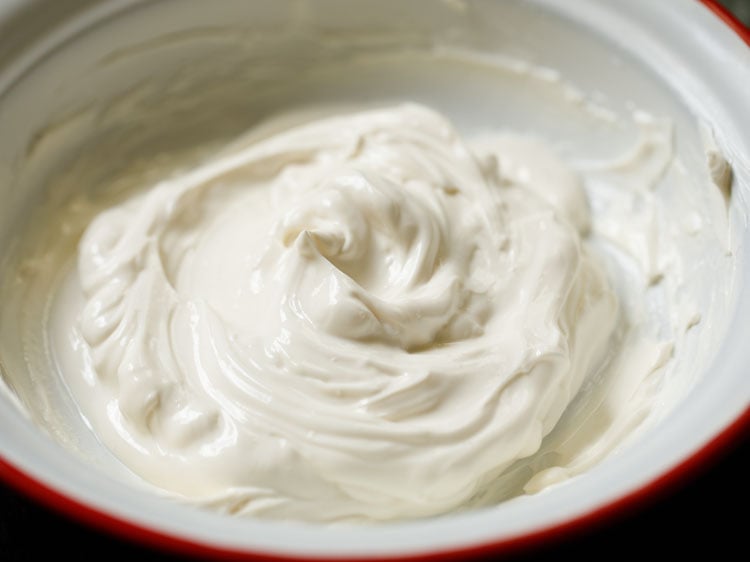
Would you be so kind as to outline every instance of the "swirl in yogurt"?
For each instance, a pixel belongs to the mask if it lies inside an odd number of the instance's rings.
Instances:
[[[618,316],[617,299],[584,242],[589,223],[587,203],[579,180],[550,149],[537,142],[511,138],[473,151],[441,115],[415,104],[322,119],[269,134],[255,133],[194,169],[166,180],[97,215],[80,241],[77,272],[84,300],[70,333],[86,357],[87,372],[68,383],[101,440],[133,471],[165,491],[235,513],[315,520],[366,519],[383,520],[445,513],[467,502],[513,462],[536,452],[586,378],[602,365]]]

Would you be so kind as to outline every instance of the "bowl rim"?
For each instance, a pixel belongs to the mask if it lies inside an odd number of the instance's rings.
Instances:
[[[624,495],[568,520],[509,537],[464,547],[448,548],[408,555],[382,556],[324,556],[314,555],[306,556],[284,555],[246,549],[241,550],[207,544],[175,536],[122,518],[95,507],[55,489],[0,455],[0,481],[21,492],[31,499],[60,514],[111,536],[168,553],[225,560],[240,560],[260,562],[343,562],[347,561],[430,562],[465,559],[489,555],[506,555],[530,549],[535,545],[557,542],[611,522],[634,510],[642,509],[661,497],[673,492],[705,470],[740,442],[742,436],[750,432],[750,405],[717,434],[696,451],[652,480]],[[702,4],[736,34],[750,49],[750,30],[717,0],[697,0]]]
[[[647,507],[660,498],[678,490],[732,450],[750,430],[750,406],[726,428],[692,455],[656,478],[633,491],[572,519],[511,537],[464,547],[444,548],[435,551],[408,555],[385,556],[381,555],[369,556],[297,556],[215,546],[170,535],[118,517],[62,493],[30,475],[0,457],[0,480],[47,507],[87,526],[132,543],[156,549],[165,553],[215,560],[233,560],[255,562],[438,562],[472,559],[492,555],[509,555],[530,550],[535,546],[554,544],[615,521],[627,514]]]

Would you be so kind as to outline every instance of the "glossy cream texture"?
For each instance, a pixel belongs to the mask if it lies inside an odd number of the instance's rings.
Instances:
[[[642,60],[530,3],[452,2],[449,15],[434,11],[446,2],[407,3],[391,15],[379,2],[353,12],[318,3],[279,1],[262,10],[227,1],[221,10],[199,1],[188,11],[170,2],[142,3],[51,51],[7,90],[9,73],[2,71],[0,186],[7,197],[0,206],[0,382],[37,426],[72,453],[83,474],[102,473],[96,491],[125,481],[137,504],[152,492],[226,513],[314,521],[402,519],[490,505],[491,519],[520,521],[569,494],[588,506],[591,483],[664,432],[690,392],[704,393],[717,373],[712,362],[722,343],[738,282],[732,249],[741,248],[743,194],[731,177],[744,163],[720,130],[698,134],[712,96],[684,100],[677,93],[696,91],[659,48]],[[239,524],[186,509],[216,531]],[[408,105],[358,111],[414,99],[441,112]],[[624,39],[621,26],[602,21],[601,27]],[[178,517],[183,510],[166,499],[163,508]]]
[[[617,297],[583,242],[591,223],[580,177],[539,141],[505,136],[472,150],[441,115],[416,104],[325,118],[288,128],[271,123],[197,166],[99,213],[79,240],[77,266],[70,273],[51,316],[55,352],[69,386],[97,435],[127,466],[160,489],[234,513],[317,520],[405,518],[443,513],[469,502],[510,464],[537,451],[583,383],[606,362],[618,315]]]

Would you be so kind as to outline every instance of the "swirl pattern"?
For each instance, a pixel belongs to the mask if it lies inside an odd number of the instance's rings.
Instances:
[[[617,301],[604,275],[583,245],[588,214],[579,181],[552,152],[538,144],[512,139],[471,149],[442,116],[416,104],[322,119],[271,134],[256,132],[194,170],[164,181],[101,214],[91,223],[79,245],[78,273],[85,300],[78,325],[95,377],[91,396],[81,402],[103,440],[136,473],[169,492],[235,513],[315,520],[404,518],[442,513],[465,503],[515,460],[535,453],[585,379],[602,362],[617,316]]]

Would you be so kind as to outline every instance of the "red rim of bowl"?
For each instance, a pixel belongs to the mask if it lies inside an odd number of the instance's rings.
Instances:
[[[403,556],[290,556],[250,550],[238,550],[207,545],[157,531],[117,517],[63,494],[8,462],[0,456],[0,479],[34,499],[60,513],[92,527],[123,539],[168,552],[199,557],[209,557],[215,560],[240,560],[260,562],[325,561],[337,562],[386,560],[390,562],[433,562],[464,559],[493,554],[511,554],[541,544],[559,541],[608,522],[633,510],[640,508],[680,486],[716,460],[744,435],[750,426],[750,406],[732,423],[695,453],[663,474],[633,491],[609,503],[568,521],[520,535],[470,546]],[[750,47],[750,30],[716,0],[699,0],[728,26]]]
[[[717,1],[719,0],[698,0],[701,2],[724,22],[729,27],[750,47],[750,29],[741,22],[726,8]]]

